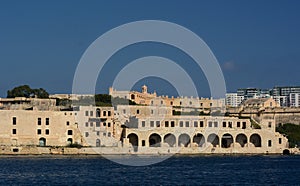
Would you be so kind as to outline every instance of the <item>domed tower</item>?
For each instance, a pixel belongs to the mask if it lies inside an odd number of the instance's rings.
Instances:
[[[148,86],[144,85],[142,87],[142,93],[147,94],[147,87]]]

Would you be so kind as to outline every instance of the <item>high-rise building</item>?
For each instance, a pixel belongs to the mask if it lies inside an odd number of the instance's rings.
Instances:
[[[238,96],[238,93],[227,93],[226,96],[226,106],[232,107],[236,107],[240,105],[244,99],[244,96]]]

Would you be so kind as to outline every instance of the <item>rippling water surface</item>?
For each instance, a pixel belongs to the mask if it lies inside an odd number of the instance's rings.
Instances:
[[[151,166],[137,167],[125,166],[117,164],[101,157],[81,156],[54,156],[50,157],[38,156],[20,156],[6,157],[2,156],[0,159],[0,184],[5,185],[67,185],[129,185],[195,185],[241,185],[239,184],[248,185],[300,185],[300,156],[183,156],[173,157],[160,163]]]

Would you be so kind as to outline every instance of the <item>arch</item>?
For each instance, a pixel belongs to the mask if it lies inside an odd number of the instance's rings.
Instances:
[[[250,141],[253,145],[254,144],[255,147],[261,147],[261,139],[260,135],[256,134],[252,134],[250,137]]]
[[[242,147],[246,146],[244,145],[247,144],[247,136],[244,134],[239,134],[236,136],[236,140],[235,141],[240,144],[241,148]]]
[[[186,147],[190,144],[191,140],[189,135],[184,133],[185,134],[181,134],[178,139],[178,145],[180,148],[183,144],[184,147]]]
[[[288,149],[284,149],[286,150],[283,150],[283,155],[290,155],[290,151]]]
[[[194,135],[193,139],[193,143],[197,143],[199,147],[202,147],[203,146],[205,142],[205,138],[202,134],[198,133],[195,135]]]
[[[96,139],[96,147],[100,147],[101,145],[101,140],[100,139]]]
[[[150,135],[149,138],[149,146],[152,147],[160,147],[161,145],[161,136],[155,133],[154,133]]]
[[[73,139],[72,138],[68,138],[67,141],[68,145],[71,145],[73,143]]]
[[[167,133],[164,137],[164,143],[168,143],[170,147],[175,147],[176,142],[176,138],[175,135],[174,135],[170,133],[168,135]]]
[[[227,133],[223,135],[222,138],[222,148],[227,148],[231,147],[231,144],[233,144],[233,136],[231,134]]]
[[[39,141],[39,146],[43,146],[41,147],[46,146],[46,139],[44,138],[40,138]]]
[[[100,117],[101,110],[98,108],[96,110],[96,117]]]
[[[133,133],[130,134],[126,137],[129,139],[129,143],[132,145],[135,152],[138,150],[138,140],[139,140],[137,135]]]
[[[209,135],[207,139],[207,142],[212,144],[214,146],[212,147],[217,147],[218,144],[219,146],[219,139],[218,135],[217,135],[214,133],[213,133]]]

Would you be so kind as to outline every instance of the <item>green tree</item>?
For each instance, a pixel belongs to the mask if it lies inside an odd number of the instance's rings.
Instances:
[[[7,98],[24,97],[28,98],[31,97],[37,96],[39,98],[49,98],[49,95],[47,91],[41,88],[37,89],[31,89],[29,85],[23,85],[16,87],[11,90],[8,90],[7,93]]]

